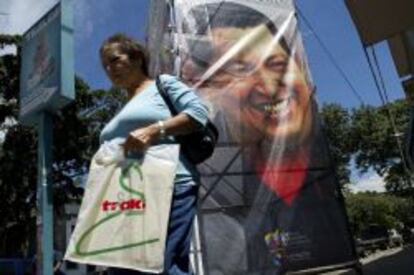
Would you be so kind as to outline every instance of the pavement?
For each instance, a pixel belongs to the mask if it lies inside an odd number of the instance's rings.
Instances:
[[[362,267],[364,275],[414,275],[414,245],[411,244],[400,247],[389,249],[371,254],[366,257],[361,259]],[[325,275],[356,275],[357,273],[352,270],[342,270],[326,273],[322,273]]]

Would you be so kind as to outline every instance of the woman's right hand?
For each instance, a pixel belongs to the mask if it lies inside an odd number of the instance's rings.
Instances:
[[[128,136],[123,146],[125,155],[129,152],[137,152],[137,153],[146,151],[151,144],[153,144],[158,138],[160,134],[160,129],[156,124],[152,124],[152,125],[132,131]]]

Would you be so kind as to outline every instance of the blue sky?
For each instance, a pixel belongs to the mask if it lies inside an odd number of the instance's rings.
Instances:
[[[142,41],[145,39],[146,25],[149,0],[73,0],[75,9],[75,57],[76,73],[81,77],[94,89],[110,87],[110,83],[106,78],[99,62],[98,50],[101,43],[108,36],[116,32],[124,32]],[[365,104],[381,105],[357,32],[349,15],[343,0],[297,0],[296,4],[315,30],[317,34],[327,47],[360,95]],[[317,88],[317,99],[319,103],[335,102],[349,108],[357,107],[360,103],[339,73],[334,67],[316,40],[314,33],[300,20],[300,26],[313,78]],[[31,24],[58,0],[0,0],[0,13],[9,13],[8,17],[0,15],[0,32],[13,33],[21,33],[28,29]],[[385,82],[391,100],[405,97],[386,43],[382,43],[376,46],[379,62],[385,78]],[[366,175],[361,178],[354,174],[354,178],[366,179],[373,183],[381,180],[371,173]]]
[[[325,44],[360,95],[365,104],[382,105],[369,69],[357,31],[350,17],[343,0],[298,0],[297,5],[315,30],[320,38]],[[305,44],[313,77],[317,87],[317,97],[319,102],[336,102],[347,107],[354,107],[360,104],[345,81],[329,60],[316,40],[315,35],[307,28],[305,24],[301,24],[301,29]],[[381,43],[375,46],[389,95],[391,100],[405,97],[386,43]]]
[[[142,41],[145,39],[146,25],[149,0],[73,0],[75,9],[75,61],[77,74],[87,81],[92,88],[107,88],[111,85],[106,78],[99,62],[98,51],[100,43],[107,37],[116,32],[124,32]],[[360,40],[346,8],[343,0],[296,0],[296,4],[311,24],[317,34],[325,44],[362,98],[365,104],[380,105],[381,103],[365,58]],[[359,102],[337,70],[333,66],[317,41],[313,32],[300,20],[300,26],[311,70],[317,89],[317,99],[319,103],[336,102],[351,108],[359,105]],[[0,16],[0,32],[22,33],[49,8],[58,0],[0,0],[0,12],[10,13],[8,16]],[[376,47],[383,72],[390,99],[404,98],[404,95],[386,43],[379,43]]]
[[[78,20],[75,19],[75,67],[76,73],[84,79],[93,88],[110,88],[110,83],[106,77],[100,63],[98,52],[101,44],[107,37],[117,32],[123,32],[143,42],[145,38],[146,28],[147,14],[149,6],[149,1],[145,0],[123,0],[119,1],[109,0],[84,0],[76,2],[75,9],[79,11],[76,16]]]
[[[104,75],[99,62],[97,51],[101,42],[108,36],[118,31],[125,32],[141,40],[145,37],[148,4],[148,0],[125,0],[117,2],[110,0],[93,0],[79,6],[87,11],[79,14],[80,20],[74,21],[77,32],[76,39],[76,70],[79,75],[87,80],[93,88],[106,88],[110,85]],[[357,32],[342,0],[298,0],[297,5],[327,47],[360,95],[365,104],[381,105]],[[347,107],[354,107],[360,104],[343,78],[335,68],[317,41],[313,32],[300,20],[302,33],[313,77],[317,87],[317,98],[320,103],[335,102]],[[387,88],[391,99],[402,98],[404,95],[386,43],[376,45]],[[90,31],[88,26],[92,26]]]

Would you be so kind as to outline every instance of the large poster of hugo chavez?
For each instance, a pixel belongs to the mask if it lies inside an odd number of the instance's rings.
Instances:
[[[236,0],[222,1],[200,0],[192,1],[176,0],[174,4],[179,54],[180,74],[184,81],[198,90],[199,95],[209,104],[213,120],[220,128],[220,145],[212,159],[200,167],[203,177],[203,190],[208,193],[201,205],[205,263],[211,274],[273,274],[277,271],[305,269],[353,261],[355,257],[337,182],[319,121],[313,83],[309,71],[292,1]]]

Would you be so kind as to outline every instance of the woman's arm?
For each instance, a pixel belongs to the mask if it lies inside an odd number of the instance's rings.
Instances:
[[[146,127],[134,130],[129,135],[124,145],[125,151],[144,151],[159,138],[163,135],[184,135],[192,132],[201,126],[205,126],[208,119],[208,110],[200,98],[195,94],[193,90],[183,83],[176,77],[168,75],[162,75],[162,84],[168,92],[168,95],[178,114],[162,122],[157,122]]]
[[[163,135],[184,135],[192,132],[201,126],[200,124],[186,113],[179,113],[177,115],[162,122],[163,125],[157,122],[146,127],[137,129],[131,132],[127,138],[124,144],[124,148],[125,152],[132,151],[136,151],[141,152],[146,150],[146,149]]]

